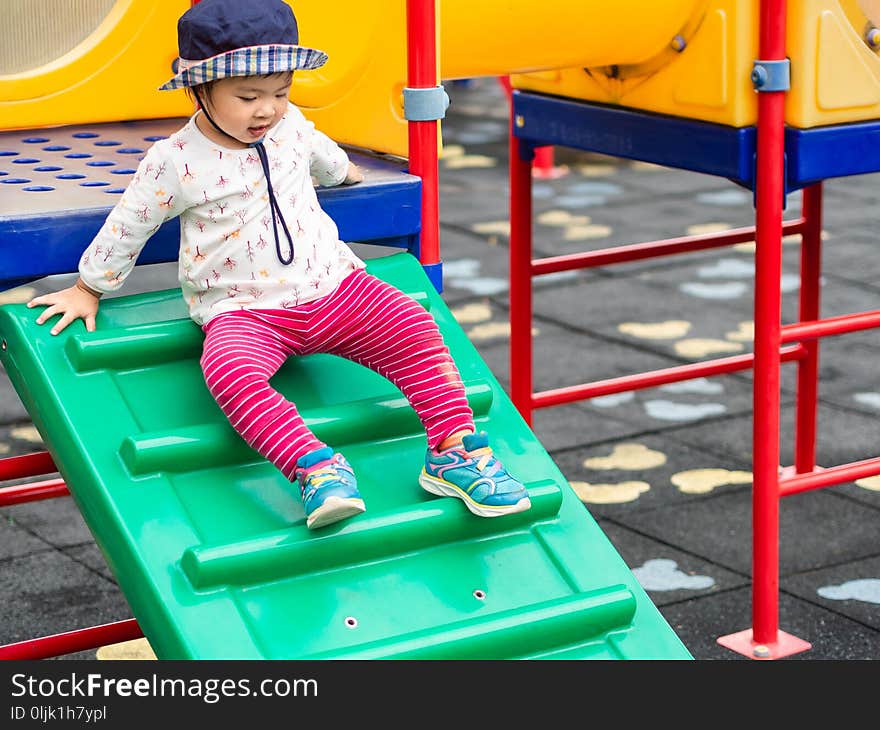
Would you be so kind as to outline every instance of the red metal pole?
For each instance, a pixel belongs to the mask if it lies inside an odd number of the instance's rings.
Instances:
[[[66,496],[70,494],[65,482],[61,479],[48,480],[0,488],[0,507]]]
[[[535,157],[533,165],[533,173],[536,178],[541,179],[554,179],[564,177],[567,173],[567,166],[555,166],[555,154],[553,146],[542,146],[535,149]]]
[[[780,482],[780,496],[784,497],[793,494],[843,483],[874,476],[880,474],[880,456],[861,461],[838,465],[827,468],[818,468],[810,473],[798,474],[790,470],[784,470],[784,474]]]
[[[532,393],[532,409],[543,408],[623,392],[628,392],[701,377],[707,377],[749,369],[753,367],[754,357],[751,353],[737,356],[709,360],[652,371]],[[803,349],[799,344],[783,349],[780,354],[781,361],[792,361],[802,357]]]
[[[68,495],[69,491],[63,479],[52,479],[39,482],[33,482],[6,487],[0,487],[0,507]],[[46,474],[56,472],[57,468],[48,452],[44,451],[0,459],[0,482],[10,480]]]
[[[596,250],[536,259],[532,261],[532,269],[535,276],[564,271],[603,266],[620,263],[728,246],[739,243],[755,240],[755,227],[731,229],[720,233],[701,234],[619,246]],[[802,231],[803,219],[797,219],[783,223],[783,234],[796,234]]]
[[[535,178],[542,179],[553,179],[562,177],[567,173],[567,168],[563,167],[556,167],[554,164],[554,147],[550,145],[536,147],[534,150],[534,159],[532,165],[532,173]],[[511,100],[512,88],[509,75],[498,77],[499,82],[504,89],[509,101]]]
[[[784,160],[785,90],[759,90],[758,96],[756,184],[755,339],[754,346],[755,360],[753,404],[752,579],[752,629],[719,638],[718,643],[753,658],[773,659],[810,648],[808,643],[778,631],[780,451],[781,242],[784,188]],[[760,0],[759,60],[766,63],[785,60],[787,0]]]
[[[91,627],[0,646],[0,660],[35,660],[51,658],[134,639],[141,638],[143,634],[135,618],[113,623]]]
[[[48,452],[44,451],[0,459],[0,481],[3,481],[57,472],[57,468]]]
[[[532,169],[531,159],[522,159],[520,141],[514,134],[512,125],[509,138],[510,232],[509,266],[510,272],[510,358],[511,400],[527,423],[532,424],[533,367],[532,314]],[[511,125],[515,124],[511,103]]]
[[[801,249],[799,308],[799,322],[813,322],[819,320],[820,312],[821,238],[822,218],[822,183],[805,188],[802,195],[802,214],[805,220]],[[794,466],[797,473],[810,473],[816,464],[817,412],[819,339],[813,339],[803,342],[806,353],[804,358],[799,361],[797,373],[796,410],[794,438]]]
[[[809,321],[786,325],[782,326],[782,342],[800,342],[812,339],[843,334],[880,327],[880,310],[867,311],[830,317],[815,321]]]
[[[438,175],[438,124],[436,120],[428,121],[410,121],[408,125],[409,171],[422,179],[422,215],[420,245],[420,262],[427,267],[439,265],[439,198]],[[407,0],[407,56],[408,86],[412,88],[435,88],[438,82],[436,32],[436,0]]]
[[[776,642],[778,626],[778,574],[779,502],[778,487],[780,456],[779,436],[780,420],[780,372],[779,351],[781,340],[781,236],[783,195],[784,110],[785,92],[778,91],[758,93],[757,165],[756,176],[756,230],[755,352],[753,450],[753,640],[761,644]],[[785,34],[786,0],[761,0],[759,53],[761,60],[770,61],[785,59]]]

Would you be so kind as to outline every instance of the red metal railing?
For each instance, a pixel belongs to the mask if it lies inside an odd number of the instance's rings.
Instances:
[[[0,507],[57,497],[65,496],[69,494],[67,487],[62,479],[54,479],[41,482],[34,482],[11,486],[0,489]],[[40,475],[57,471],[54,463],[48,452],[43,451],[19,456],[9,457],[0,460],[0,482]]]
[[[809,643],[778,630],[779,551],[779,499],[784,496],[880,474],[880,457],[823,469],[815,465],[819,338],[880,327],[880,310],[821,319],[819,306],[822,214],[822,183],[803,189],[802,218],[784,222],[784,90],[758,93],[756,196],[756,225],[724,232],[649,242],[569,255],[532,259],[532,180],[535,161],[528,158],[511,129],[509,156],[510,200],[510,349],[511,399],[524,418],[531,425],[533,410],[620,392],[653,387],[682,380],[753,368],[753,461],[752,628],[717,639],[720,644],[749,657],[772,660],[811,648]],[[541,275],[721,247],[754,239],[756,243],[755,318],[754,353],[537,392],[533,392],[532,279]],[[792,234],[801,236],[799,322],[781,326],[781,236]],[[793,466],[780,469],[780,365],[784,362],[798,363]],[[759,53],[762,61],[784,60],[785,51],[786,0],[761,0]]]
[[[134,618],[115,623],[78,629],[54,635],[49,635],[0,646],[0,659],[32,660],[49,658],[95,648],[108,644],[143,637],[142,631]],[[23,503],[66,496],[70,494],[64,479],[55,478],[48,480],[4,487],[0,488],[0,508]],[[54,473],[57,469],[49,453],[44,451],[0,459],[0,482]]]
[[[554,179],[564,176],[566,173],[564,166],[555,166],[555,155],[553,146],[548,145],[544,146],[536,147],[534,151],[534,160],[532,164],[532,174],[535,178],[542,179]],[[512,89],[512,85],[509,76],[501,76],[497,78],[505,92],[510,103]]]
[[[409,121],[408,126],[408,143],[409,171],[422,179],[422,220],[420,236],[420,262],[428,266],[439,263],[439,212],[438,121]],[[412,88],[433,88],[437,86],[436,3],[432,0],[407,0],[407,60],[408,86]]]
[[[37,638],[0,646],[0,660],[34,660],[45,659],[87,650],[142,637],[143,634],[135,618],[121,621]]]
[[[719,642],[740,653],[751,655],[761,646],[758,658],[782,656],[809,648],[809,644],[778,632],[779,496],[778,485],[780,457],[779,440],[780,416],[780,373],[779,350],[781,343],[781,226],[784,195],[784,91],[765,91],[758,94],[756,198],[755,330],[754,346],[755,362],[753,389],[753,468],[752,509],[753,531],[752,560],[752,630],[720,638]],[[761,61],[785,60],[785,35],[786,5],[784,0],[763,0],[760,9],[759,51]]]

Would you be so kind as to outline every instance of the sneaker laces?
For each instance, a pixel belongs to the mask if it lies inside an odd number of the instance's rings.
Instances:
[[[331,459],[320,462],[310,467],[302,468],[297,471],[296,476],[299,480],[301,485],[301,489],[305,490],[307,482],[310,488],[319,489],[325,482],[334,480],[339,478],[338,469],[338,464]]]
[[[321,466],[313,469],[305,473],[305,479],[309,481],[312,486],[319,488],[325,481],[336,479],[338,475],[334,466]]]
[[[476,468],[480,473],[484,473],[488,477],[493,476],[501,467],[500,461],[495,458],[491,447],[486,446],[467,453],[469,457],[473,458],[478,457],[476,464]]]

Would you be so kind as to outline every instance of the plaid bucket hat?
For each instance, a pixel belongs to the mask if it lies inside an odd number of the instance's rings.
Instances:
[[[178,41],[179,57],[175,62],[175,76],[161,86],[159,90],[170,90],[194,86],[221,78],[271,74],[302,69],[317,69],[327,61],[327,53],[299,45],[298,25],[291,7],[282,0],[202,0],[182,15],[178,22]]]

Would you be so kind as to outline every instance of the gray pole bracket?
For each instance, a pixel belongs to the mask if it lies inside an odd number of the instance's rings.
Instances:
[[[751,74],[751,80],[756,91],[763,92],[773,92],[786,91],[790,89],[790,62],[787,58],[783,60],[767,61],[755,60]]]
[[[403,90],[405,118],[409,121],[432,121],[444,118],[450,102],[449,97],[443,86],[441,85],[436,87],[426,88],[417,88],[405,87]]]

